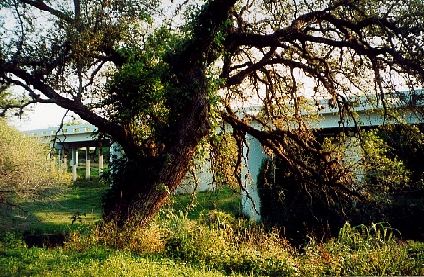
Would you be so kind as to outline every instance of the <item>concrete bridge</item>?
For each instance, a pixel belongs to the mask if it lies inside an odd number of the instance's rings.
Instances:
[[[353,97],[348,100],[352,106],[353,118],[347,115],[341,120],[338,108],[329,106],[329,100],[325,99],[309,103],[316,109],[304,113],[304,115],[315,115],[317,117],[306,122],[309,126],[325,136],[332,136],[343,131],[356,130],[358,127],[362,129],[371,129],[386,124],[424,124],[424,88],[414,92],[404,91],[385,94],[386,112],[381,101],[379,102],[371,97],[364,96],[358,97]],[[256,221],[260,220],[260,201],[257,184],[259,171],[264,160],[269,158],[258,140],[247,134],[246,142],[248,143],[244,147],[244,155],[247,162],[242,171],[242,179],[246,189],[242,193],[242,202],[243,214]],[[360,160],[361,150],[358,146],[357,149],[347,149],[349,155],[351,160]],[[260,107],[252,107],[250,112],[255,115],[260,109]],[[351,136],[350,140],[356,139]]]
[[[26,134],[30,136],[39,138],[44,142],[50,144],[51,148],[56,150],[57,154],[57,158],[59,165],[67,170],[70,166],[72,169],[72,173],[74,182],[77,178],[77,169],[81,161],[84,165],[85,169],[85,178],[90,180],[91,176],[92,161],[96,160],[99,172],[100,175],[104,169],[104,152],[109,153],[109,151],[104,151],[110,146],[110,142],[108,140],[99,138],[97,132],[97,128],[91,124],[85,123],[80,124],[70,125],[65,124],[62,128],[56,127],[52,127],[44,129],[39,129],[27,131]],[[79,155],[83,151],[83,158],[81,159]]]
[[[417,112],[415,108],[424,106],[424,90],[420,89],[412,93],[408,91],[391,93],[384,96],[387,104],[387,109],[392,115],[385,114],[383,104],[367,96],[353,97],[347,99],[353,108],[354,118],[347,116],[341,120],[338,108],[330,106],[326,98],[309,104],[317,110],[309,111],[303,115],[317,115],[307,123],[310,127],[328,135],[339,133],[342,129],[373,128],[385,124],[396,124],[400,123],[415,124],[420,124],[424,122],[423,114]],[[78,150],[85,150],[86,178],[90,178],[90,152],[97,148],[98,152],[99,170],[103,170],[103,147],[111,146],[109,141],[98,139],[96,127],[90,124],[81,124],[77,125],[67,125],[58,131],[58,128],[53,128],[34,130],[27,132],[30,136],[39,137],[55,146],[58,152],[59,161],[67,166],[67,153],[73,153],[70,164],[76,180],[76,168],[78,164]],[[242,180],[245,185],[246,190],[242,192],[242,201],[243,213],[254,220],[260,220],[260,202],[257,189],[258,175],[263,160],[268,158],[261,144],[254,138],[248,135],[246,139],[247,143],[244,147],[244,155],[247,162],[244,166],[242,172]],[[178,192],[187,192],[196,189],[200,191],[213,189],[212,176],[209,163],[204,163],[198,173],[199,185],[189,173]],[[262,107],[250,107],[248,113],[254,114],[259,112]],[[119,147],[112,145],[110,153],[119,153]],[[354,149],[348,152],[354,154],[356,150]]]

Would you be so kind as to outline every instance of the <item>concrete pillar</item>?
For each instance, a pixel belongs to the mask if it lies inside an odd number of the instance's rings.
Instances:
[[[86,147],[86,179],[89,180],[91,176],[90,167],[89,152],[89,147]]]
[[[73,164],[75,165],[72,165],[72,180],[75,181],[77,180],[77,165]]]
[[[241,176],[242,181],[244,188],[242,191],[242,211],[244,215],[248,216],[251,220],[256,221],[260,221],[261,219],[260,211],[261,205],[257,185],[259,172],[262,164],[264,160],[268,158],[263,149],[259,141],[247,134],[246,140],[247,144],[243,148],[243,161]]]
[[[72,157],[71,162],[71,166],[75,165],[76,163],[76,159],[75,155],[76,157],[76,152],[75,148],[71,148],[71,155]]]
[[[78,158],[79,160],[78,152],[78,148],[76,148],[75,151],[75,161],[74,165],[78,166]]]
[[[98,149],[99,149],[99,176],[103,173],[104,165],[104,159],[101,145]]]
[[[89,180],[91,176],[90,164],[90,160],[86,160],[86,179]]]

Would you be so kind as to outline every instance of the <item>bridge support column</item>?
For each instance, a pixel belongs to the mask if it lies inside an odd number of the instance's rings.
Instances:
[[[71,149],[72,153],[72,160],[71,165],[75,165],[78,166],[78,148],[73,148]]]
[[[101,146],[97,149],[99,149],[99,176],[103,173],[104,165],[104,158],[102,148],[102,146]]]
[[[72,178],[73,181],[76,181],[77,177],[78,158],[78,148],[71,148],[72,160],[71,160]]]
[[[62,159],[61,160],[62,156],[62,151],[60,148],[58,151],[58,167],[60,168],[61,167],[61,163]]]
[[[258,177],[261,166],[264,160],[268,158],[263,149],[259,141],[247,134],[246,140],[247,144],[243,146],[243,151],[244,161],[242,167],[241,177],[244,188],[242,191],[242,213],[252,220],[257,222],[261,220],[260,210],[261,206],[257,185],[258,181]]]
[[[71,148],[71,168],[74,164],[75,166],[75,148]]]
[[[89,147],[86,147],[86,179],[89,180],[91,176],[90,167],[89,152]]]
[[[75,181],[77,180],[77,165],[73,164],[75,165],[72,165],[72,180]]]

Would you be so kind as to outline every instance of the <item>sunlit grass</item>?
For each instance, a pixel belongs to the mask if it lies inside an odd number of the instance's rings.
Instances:
[[[12,250],[4,250],[0,252],[0,276],[106,276],[207,276],[226,276],[218,271],[209,270],[204,267],[194,267],[186,263],[175,261],[171,259],[151,256],[147,257],[138,256],[124,251],[115,251],[99,247],[88,249],[82,253],[72,251],[68,251],[60,248],[49,250],[38,248],[16,248]]]
[[[357,229],[345,224],[343,235],[324,243],[313,241],[301,248],[296,248],[280,237],[277,230],[266,230],[259,226],[237,217],[240,212],[240,193],[226,187],[213,192],[204,192],[193,195],[187,194],[174,196],[162,214],[147,229],[120,231],[112,225],[95,225],[101,218],[101,199],[108,186],[93,182],[80,182],[77,186],[52,190],[44,192],[44,197],[21,202],[22,209],[13,210],[14,218],[5,224],[7,218],[2,216],[0,220],[3,235],[0,239],[0,276],[229,276],[256,276],[260,275],[283,276],[400,275],[424,275],[424,244],[420,242],[406,242],[373,235],[363,237]],[[11,230],[29,231],[33,233],[67,233],[64,246],[49,249],[26,246],[19,232],[6,233]],[[5,214],[5,209],[0,209]]]
[[[32,199],[20,200],[16,201],[19,207],[11,208],[7,210],[3,209],[3,215],[0,219],[0,230],[16,230],[36,232],[65,232],[83,225],[87,226],[95,223],[101,219],[101,198],[107,188],[103,186],[95,187],[75,187],[61,188],[54,191],[45,191],[42,195]]]
[[[18,201],[19,208],[8,207],[7,209],[0,209],[0,231],[13,230],[29,231],[38,233],[67,232],[83,226],[87,227],[91,226],[100,220],[102,215],[101,200],[108,187],[96,179],[91,181],[81,180],[77,181],[74,186],[57,188],[44,191],[39,197]],[[194,195],[190,194],[180,194],[173,196],[170,200],[168,207],[186,213],[190,219],[197,219],[203,211],[215,209],[221,210],[234,215],[240,214],[240,193],[227,188],[221,188],[217,190],[208,192],[199,192]]]

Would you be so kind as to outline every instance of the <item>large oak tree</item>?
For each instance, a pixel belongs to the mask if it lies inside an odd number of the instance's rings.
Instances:
[[[424,80],[424,6],[421,0],[283,0],[222,0],[174,2],[98,0],[51,1],[45,0],[5,0],[0,3],[1,10],[0,49],[0,83],[7,86],[21,86],[26,92],[28,102],[51,102],[76,113],[83,119],[97,126],[100,131],[122,146],[127,156],[127,162],[115,184],[107,204],[108,215],[122,222],[130,216],[138,215],[138,223],[143,225],[160,209],[171,192],[179,186],[201,141],[212,132],[220,118],[231,125],[240,147],[245,134],[250,134],[286,162],[294,173],[322,180],[318,189],[312,181],[309,189],[319,190],[331,197],[338,195],[353,196],[344,171],[334,165],[339,162],[323,150],[308,128],[304,119],[305,96],[329,99],[329,105],[339,108],[341,125],[352,112],[349,100],[354,95],[371,95],[384,103],[385,95],[401,87],[420,88]],[[300,149],[307,150],[309,158],[317,162],[306,161],[295,155]],[[321,102],[307,109],[317,112]],[[255,110],[248,108],[254,105],[261,107]]]

